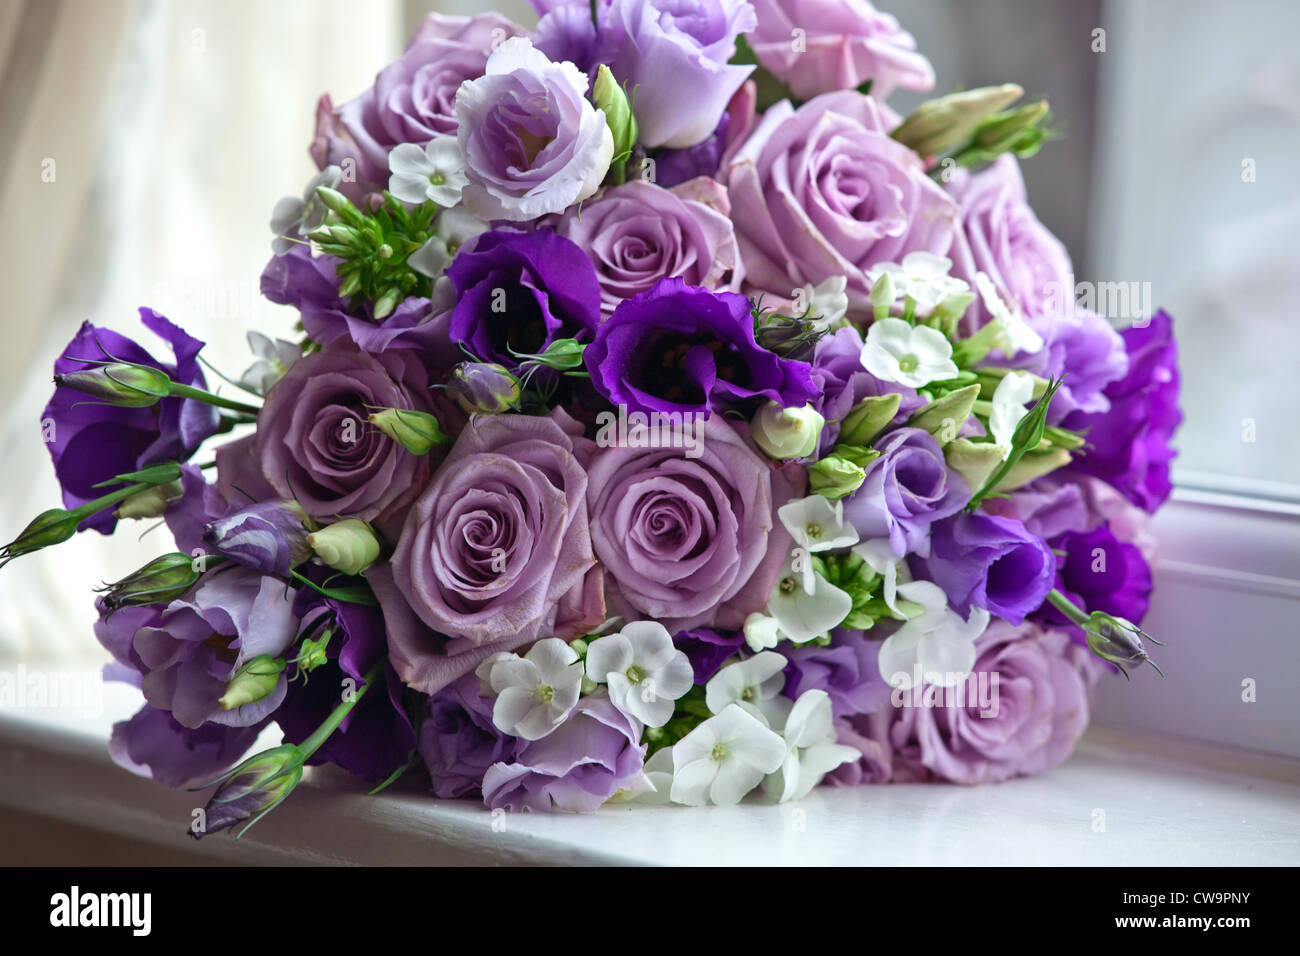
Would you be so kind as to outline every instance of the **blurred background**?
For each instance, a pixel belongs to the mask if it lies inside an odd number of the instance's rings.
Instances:
[[[1292,424],[1299,404],[1297,316],[1300,276],[1300,6],[1289,0],[904,0],[877,4],[898,16],[937,68],[936,93],[1011,80],[1050,100],[1065,136],[1024,165],[1038,216],[1069,246],[1079,281],[1129,283],[1176,316],[1184,379],[1177,499],[1156,524],[1164,546],[1149,629],[1166,639],[1167,682],[1107,687],[1096,720],[1186,733],[1247,747],[1297,754],[1300,720],[1293,691],[1264,681],[1255,707],[1242,708],[1240,682],[1300,670],[1295,622],[1300,592],[1300,458]],[[258,277],[269,255],[269,214],[279,196],[297,194],[315,170],[307,155],[316,99],[327,90],[339,104],[365,88],[432,4],[414,0],[0,0],[0,286],[6,293],[0,353],[0,431],[5,442],[0,485],[0,536],[6,537],[59,499],[38,426],[55,356],[82,320],[133,331],[137,306],[154,306],[209,343],[208,358],[233,377],[248,364],[245,330],[286,333],[294,317],[258,296]],[[138,541],[126,529],[111,542],[92,534],[15,563],[0,575],[0,660],[92,670],[106,658],[92,638],[91,585],[126,574],[159,552],[162,531]],[[496,9],[527,25],[536,19],[523,0],[443,1],[436,8],[454,14]],[[922,98],[912,93],[890,102],[905,113]]]

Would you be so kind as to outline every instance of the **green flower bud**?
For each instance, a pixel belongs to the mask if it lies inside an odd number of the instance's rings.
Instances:
[[[357,519],[345,519],[320,529],[306,537],[308,543],[322,563],[350,575],[358,575],[377,559],[381,550],[377,537],[368,524]]]
[[[434,446],[444,446],[451,443],[451,439],[441,431],[434,415],[424,412],[391,408],[386,408],[370,414],[368,421],[390,438],[400,444],[407,450],[416,455],[426,455]]]
[[[535,354],[513,353],[527,365],[542,366],[562,371],[566,371],[582,367],[583,360],[584,345],[571,338],[561,338],[551,343],[543,353]]]
[[[1062,448],[1032,450],[1026,453],[1014,463],[992,490],[997,493],[1006,493],[1017,489],[1032,481],[1068,464],[1071,459],[1070,451]]]
[[[16,557],[67,541],[76,533],[78,522],[85,517],[63,509],[50,509],[40,514],[22,531],[18,537],[0,549],[0,568]]]
[[[204,810],[203,825],[192,825],[188,833],[197,839],[208,833],[226,829],[244,821],[250,821],[240,835],[288,796],[301,780],[305,756],[299,748],[289,744],[283,744],[251,757],[223,776]]]
[[[1143,636],[1158,646],[1158,642],[1136,625],[1126,619],[1098,611],[1089,615],[1087,621],[1082,626],[1089,649],[1097,656],[1116,665],[1124,675],[1128,677],[1125,665],[1139,665],[1149,663],[1163,676],[1159,668],[1150,658],[1142,642]]]
[[[798,407],[784,408],[775,402],[770,401],[755,414],[751,424],[751,435],[760,448],[770,457],[777,460],[809,457],[815,453],[826,419],[809,405]]]
[[[241,706],[259,701],[270,695],[277,685],[281,674],[285,670],[286,662],[282,659],[263,654],[250,659],[231,679],[223,696],[218,699],[219,706],[224,710],[233,710]]]
[[[54,382],[57,387],[68,388],[82,392],[108,404],[126,407],[150,407],[169,394],[171,383],[169,376],[159,369],[132,363],[112,363],[83,371],[54,375]]]
[[[937,439],[941,445],[946,444],[957,438],[962,425],[969,417],[980,392],[980,386],[976,383],[950,392],[919,410],[908,422],[908,426],[924,429]]]
[[[1002,461],[1003,448],[988,442],[974,442],[961,436],[947,444],[944,448],[945,459],[949,467],[958,472],[972,489],[982,488]]]
[[[125,499],[115,510],[115,517],[119,519],[136,519],[157,518],[164,514],[170,502],[180,497],[182,493],[181,483],[177,480],[143,490]]]
[[[900,393],[892,392],[884,395],[868,397],[856,405],[844,418],[838,438],[839,442],[849,445],[865,446],[870,445],[893,420],[899,408],[901,397]]]
[[[1045,99],[991,116],[981,123],[972,140],[972,145],[993,156],[1023,148],[1031,143],[1035,138],[1024,134],[1037,134],[1040,140],[1043,132],[1037,128],[1039,123],[1050,116],[1050,107]]]
[[[881,454],[878,450],[869,447],[843,444],[838,444],[831,449],[831,454],[864,468]]]
[[[626,94],[607,66],[602,63],[598,69],[592,92],[592,98],[595,106],[603,111],[613,139],[613,156],[615,161],[625,160],[635,146],[638,132],[636,121]]]
[[[462,362],[454,368],[448,390],[459,406],[468,414],[482,413],[497,414],[517,407],[521,396],[520,380],[503,366],[494,363]]]
[[[1025,91],[1015,83],[955,93],[925,102],[890,134],[894,139],[910,147],[923,156],[937,155],[964,143],[970,138],[983,120],[1020,98]]]
[[[373,310],[374,318],[378,320],[388,317],[403,300],[404,296],[400,290],[394,287],[390,287],[381,294],[375,301]]]
[[[830,455],[807,468],[810,490],[831,500],[835,500],[845,497],[858,489],[865,479],[865,472],[862,467],[837,455]]]
[[[870,298],[873,308],[873,315],[876,320],[881,320],[888,317],[897,296],[896,290],[891,275],[887,272],[883,272],[873,284],[870,291]]]
[[[197,562],[189,555],[179,552],[172,552],[155,559],[133,573],[103,589],[103,604],[111,612],[124,607],[167,603],[185,594],[199,579],[201,572],[196,566]]]

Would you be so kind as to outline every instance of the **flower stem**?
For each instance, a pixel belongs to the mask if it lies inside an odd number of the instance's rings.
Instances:
[[[169,384],[168,394],[173,397],[178,397],[191,399],[219,407],[250,414],[255,416],[260,411],[258,407],[219,396],[204,390],[181,384],[173,381]]]
[[[305,763],[327,740],[362,698],[370,687],[382,674],[387,658],[383,658],[373,666],[364,676],[361,684],[353,693],[350,698],[341,702],[317,729],[298,747],[301,761]]]
[[[1090,619],[1089,615],[1076,606],[1071,600],[1058,590],[1054,589],[1048,593],[1048,600],[1074,623],[1081,626],[1087,624]]]

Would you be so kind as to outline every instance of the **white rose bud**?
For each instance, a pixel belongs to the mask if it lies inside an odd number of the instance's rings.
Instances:
[[[784,408],[775,402],[769,401],[755,416],[751,423],[751,435],[764,452],[774,459],[789,459],[810,457],[816,450],[825,419],[810,406]]]
[[[307,536],[307,542],[321,562],[348,575],[358,575],[379,557],[380,545],[373,531],[365,522],[355,519],[345,519],[320,529]]]

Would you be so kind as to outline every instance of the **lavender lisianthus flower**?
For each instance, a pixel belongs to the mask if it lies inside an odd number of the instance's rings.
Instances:
[[[409,143],[423,146],[436,136],[456,134],[455,97],[463,82],[481,77],[493,47],[508,37],[523,34],[522,28],[496,13],[485,13],[471,18],[430,13],[419,24],[402,55],[378,74],[372,88],[336,109],[327,94],[318,104],[316,131],[310,154],[321,169],[334,164],[346,172],[340,187],[354,202],[387,189],[389,179],[388,153],[398,144]]]
[[[731,64],[737,36],[754,28],[756,19],[750,0],[621,0],[612,4],[602,22],[603,53],[615,78],[637,92],[632,101],[641,143],[647,147],[690,147],[713,133],[733,94],[753,71],[753,66]]]
[[[932,581],[943,589],[951,606],[965,617],[972,607],[980,607],[1014,624],[1020,624],[1028,614],[1038,609],[1054,585],[1056,564],[1052,551],[1043,539],[1028,532],[1019,520],[980,513],[962,512],[934,523],[930,530],[930,549],[928,557],[913,556],[909,563],[918,577]]]
[[[786,682],[781,693],[792,699],[811,689],[824,690],[829,696],[834,716],[839,717],[869,713],[887,704],[890,688],[881,676],[877,662],[881,641],[868,639],[864,631],[838,628],[832,632],[830,645],[805,644],[781,649],[789,663],[785,670]]]
[[[747,40],[761,64],[787,85],[794,96],[805,100],[822,93],[856,88],[871,80],[871,95],[882,100],[898,87],[925,92],[933,88],[935,77],[931,63],[916,50],[916,42],[892,15],[878,11],[868,0],[755,0],[757,27]]]
[[[492,721],[493,700],[480,695],[480,680],[470,673],[452,683],[429,699],[426,712],[420,725],[419,751],[430,775],[433,793],[440,798],[457,798],[481,793],[484,775],[494,764],[511,762],[518,748],[519,740],[500,731]]]
[[[304,525],[305,514],[296,503],[287,498],[255,503],[207,523],[203,531],[203,540],[209,551],[261,573],[287,576],[290,570],[305,561],[311,554]]]
[[[715,130],[701,142],[685,148],[660,150],[654,158],[655,182],[667,189],[700,177],[717,177],[728,142],[728,135],[731,124],[729,114],[724,112]]]
[[[66,509],[73,509],[107,493],[94,485],[162,461],[188,459],[203,441],[215,432],[219,421],[216,409],[197,400],[165,397],[150,407],[135,408],[100,404],[70,387],[58,387],[42,413],[42,425]],[[55,377],[97,367],[88,363],[122,361],[162,370],[181,385],[207,387],[197,356],[204,345],[155,311],[143,307],[139,311],[142,324],[169,344],[174,356],[174,363],[160,362],[129,337],[84,322],[55,363]],[[117,523],[110,508],[81,522],[80,530],[93,529],[108,535]]]
[[[175,788],[202,786],[235,764],[252,745],[265,725],[265,721],[247,727],[233,727],[208,722],[195,729],[180,724],[171,713],[146,704],[131,718],[113,724],[107,749],[115,763],[127,770]]]
[[[1091,414],[1103,413],[1109,410],[1110,402],[1105,393],[1107,386],[1123,377],[1128,370],[1128,360],[1122,337],[1105,318],[1070,302],[1063,311],[1044,315],[1043,320],[1048,329],[1045,349],[1025,362],[1016,363],[1045,378],[1063,376],[1064,382],[1054,398],[1049,410],[1049,423],[1058,424],[1075,411]]]
[[[722,631],[706,627],[694,627],[676,634],[673,638],[674,646],[686,654],[692,666],[695,685],[705,685],[718,671],[724,662],[745,646],[745,637],[742,631]]]
[[[555,226],[556,232],[580,246],[594,263],[600,285],[602,314],[608,318],[621,302],[651,289],[663,277],[677,277],[690,286],[737,292],[742,277],[725,189],[711,179],[697,179],[671,190],[639,180],[606,190],[598,199],[564,215]]]
[[[613,138],[603,112],[595,109],[586,98],[588,78],[570,62],[553,63],[526,38],[507,39],[488,58],[484,76],[461,85],[456,97],[457,133],[469,183],[462,192],[464,207],[480,219],[524,221],[560,211],[595,194],[613,158]]]
[[[600,33],[592,16],[590,5],[586,0],[566,0],[547,9],[539,9],[540,19],[531,37],[534,46],[553,62],[571,62],[591,80],[602,61]],[[598,13],[598,17],[604,17],[608,0],[604,0]]]
[[[449,338],[481,361],[495,363],[515,371],[520,367],[520,355],[539,354],[559,337],[590,341],[600,319],[600,289],[592,262],[578,245],[546,228],[527,233],[496,231],[485,233],[458,254],[447,272],[458,298],[450,315]]]
[[[612,403],[643,412],[704,413],[736,406],[757,404],[756,399],[766,398],[785,406],[799,406],[818,397],[807,363],[780,358],[755,343],[750,301],[740,294],[696,289],[678,278],[664,278],[650,290],[624,301],[598,330],[584,357],[594,388]]]
[[[844,519],[856,528],[861,539],[888,538],[893,553],[900,558],[909,553],[928,554],[931,524],[962,510],[972,493],[962,477],[947,466],[941,446],[929,433],[917,428],[903,427],[892,431],[876,442],[875,447],[882,454],[867,464],[865,481],[844,504]]]
[[[409,513],[390,562],[372,567],[366,574],[383,607],[389,632],[390,660],[405,683],[432,694],[489,657],[549,635],[571,637],[594,628],[605,616],[599,587],[588,587],[595,563],[588,524],[586,459],[591,443],[580,435],[581,428],[559,410],[546,417],[508,414],[473,418]]]
[[[825,93],[795,109],[787,100],[770,107],[742,147],[729,160],[727,183],[748,286],[781,298],[790,296],[793,290],[836,276],[846,276],[850,315],[870,316],[870,269],[881,262],[900,262],[911,251],[947,254],[956,230],[957,206],[927,174],[918,155],[889,136],[886,118],[875,99],[855,92]]]
[[[893,707],[883,707],[870,713],[837,718],[834,722],[837,743],[858,750],[861,755],[858,760],[842,764],[830,772],[825,779],[827,784],[833,786],[853,786],[885,783],[895,779],[894,752],[889,733],[898,713]]]
[[[899,408],[893,420],[895,424],[903,423],[925,404],[915,390],[905,385],[881,382],[862,365],[863,338],[856,329],[847,327],[836,330],[817,341],[811,362],[811,375],[819,393],[812,406],[826,419],[819,441],[819,456],[825,455],[838,439],[843,419],[863,399],[896,392],[901,395]]]
[[[644,746],[639,743],[643,727],[616,709],[607,697],[588,696],[581,699],[566,721],[544,738],[528,742],[519,749],[513,763],[496,763],[487,770],[482,785],[485,804],[493,809],[586,812],[596,809],[619,790],[629,788],[643,778]]]
[[[1053,550],[1058,553],[1055,587],[1085,611],[1103,611],[1139,625],[1147,613],[1153,583],[1150,569],[1138,545],[1119,538],[1107,523],[1089,531],[1069,531],[1050,542]],[[1085,636],[1081,628],[1071,622],[1055,607],[1045,604],[1037,616],[1048,626],[1065,630],[1077,643],[1085,644]]]

